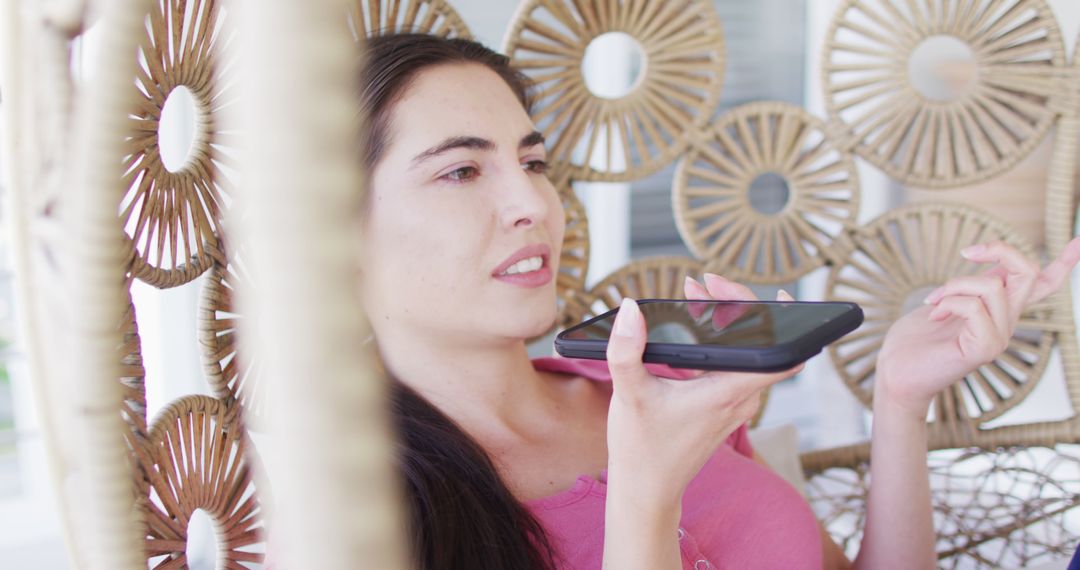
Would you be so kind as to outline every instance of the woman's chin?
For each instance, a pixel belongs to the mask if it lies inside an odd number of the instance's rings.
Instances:
[[[537,338],[543,336],[552,331],[556,323],[557,314],[553,312],[550,314],[534,319],[527,323],[523,322],[520,327],[515,327],[516,330],[511,334],[514,338],[523,340],[527,342]]]

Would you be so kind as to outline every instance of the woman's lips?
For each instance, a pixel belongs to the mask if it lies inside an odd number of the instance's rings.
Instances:
[[[498,266],[492,275],[495,279],[514,285],[529,288],[540,287],[550,282],[553,276],[548,261],[550,254],[550,247],[545,244],[533,244],[522,248],[512,254]]]
[[[529,288],[534,288],[543,286],[550,282],[552,278],[552,270],[545,264],[539,269],[523,273],[507,274],[500,274],[493,277],[498,280],[514,285]]]

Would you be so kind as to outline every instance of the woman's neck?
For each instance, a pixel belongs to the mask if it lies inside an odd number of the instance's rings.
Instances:
[[[379,348],[387,370],[476,436],[481,435],[476,431],[505,430],[525,434],[544,416],[548,416],[557,406],[556,395],[551,385],[534,369],[523,341],[514,341],[464,344],[451,339],[421,338],[407,332],[378,331]]]

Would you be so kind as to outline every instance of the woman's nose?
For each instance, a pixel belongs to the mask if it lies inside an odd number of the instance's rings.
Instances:
[[[545,186],[546,180],[542,174],[534,174],[519,168],[515,174],[507,177],[507,186],[504,193],[503,214],[504,223],[508,227],[528,227],[532,225],[542,223],[548,214],[549,209]]]

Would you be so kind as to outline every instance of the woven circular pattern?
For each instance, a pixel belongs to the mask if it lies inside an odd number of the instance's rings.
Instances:
[[[264,395],[260,388],[258,364],[239,357],[237,350],[237,334],[240,316],[235,312],[233,302],[234,294],[242,283],[250,283],[250,277],[240,255],[233,253],[227,265],[216,262],[208,272],[199,302],[199,339],[202,355],[205,375],[216,397],[227,403],[238,402],[249,425],[261,425],[264,401]]]
[[[572,165],[571,177],[576,180],[625,181],[643,177],[662,168],[686,149],[688,133],[705,124],[719,99],[725,64],[722,25],[710,2],[701,0],[586,2],[563,0],[528,0],[521,5],[506,38],[503,51],[512,58],[514,66],[530,75],[537,87],[533,118],[549,142],[549,152],[554,159]],[[638,77],[628,93],[614,99],[595,95],[586,84],[583,65],[587,48],[595,38],[610,32],[626,33],[639,43],[643,54]]]
[[[698,258],[704,260],[708,270],[732,279],[764,283],[791,282],[829,260],[841,260],[850,244],[844,236],[856,227],[859,183],[852,156],[832,145],[825,135],[822,123],[798,107],[783,103],[756,103],[742,106],[724,115],[707,133],[707,141],[692,148],[677,165],[672,194],[676,223],[685,243]],[[783,178],[788,197],[781,210],[770,213],[753,207],[753,192],[764,192],[754,186],[759,177],[771,173]]]
[[[445,37],[471,38],[471,34],[464,22],[456,11],[444,0],[352,0],[349,15],[349,27],[355,38],[363,38],[381,35],[388,33],[401,33],[405,32],[424,33]]]
[[[556,277],[556,289],[560,315],[564,312],[571,299],[584,293],[589,260],[590,247],[588,222],[585,208],[576,195],[570,180],[564,176],[552,180],[560,196],[565,218],[565,228],[559,263],[559,271]]]
[[[899,180],[916,186],[939,188],[969,184],[992,177],[1016,164],[1040,141],[1054,120],[1063,94],[1060,77],[1065,60],[1064,46],[1052,12],[1043,0],[1006,0],[988,3],[981,0],[952,0],[936,3],[901,2],[897,0],[848,0],[838,11],[828,34],[823,67],[823,82],[830,119],[841,123],[844,133],[859,154]]]
[[[144,503],[147,533],[146,543],[151,568],[187,568],[186,547],[189,521],[196,510],[201,508],[214,522],[217,530],[219,559],[224,568],[245,568],[263,561],[260,550],[264,541],[261,509],[252,478],[253,471],[247,454],[252,453],[238,417],[221,401],[206,396],[194,395],[181,398],[166,408],[154,421],[146,447],[140,452],[142,468],[151,488],[150,500]]]
[[[221,140],[223,134],[214,118],[220,109],[232,102],[234,95],[214,78],[218,46],[227,43],[228,28],[221,18],[220,4],[213,0],[165,0],[155,3],[149,18],[149,35],[141,45],[139,72],[135,82],[139,100],[130,117],[131,124],[124,161],[124,186],[128,189],[121,203],[120,215],[135,253],[131,268],[132,275],[159,288],[181,285],[202,274],[213,261],[206,248],[216,244],[223,206],[224,180],[221,168],[229,158],[222,153]],[[178,170],[170,171],[163,162],[159,142],[159,127],[166,102],[179,86],[187,89],[195,103],[194,138],[185,163]]]
[[[684,283],[687,276],[700,280],[703,273],[702,265],[695,260],[678,257],[660,257],[633,261],[609,275],[567,306],[564,316],[563,328],[579,323],[587,319],[618,307],[623,298],[629,297],[637,300],[651,298],[662,298],[675,299],[684,298]]]
[[[135,434],[145,435],[147,431],[147,417],[145,389],[145,370],[141,354],[141,343],[133,304],[130,303],[121,320],[121,344],[119,352],[121,356],[121,374],[120,381],[122,385],[123,402],[121,410],[124,420],[133,430]]]
[[[952,277],[982,273],[989,267],[970,263],[960,256],[960,250],[973,244],[1002,239],[1034,258],[1033,249],[1002,223],[978,211],[958,205],[927,204],[892,211],[864,227],[854,236],[856,247],[846,263],[833,269],[828,280],[828,300],[857,302],[864,310],[865,320],[861,328],[829,346],[829,353],[842,379],[864,404],[871,406],[873,379],[876,359],[888,328],[905,313],[921,304],[926,295]],[[1021,401],[1030,392],[1045,370],[1054,340],[1053,325],[1049,323],[1050,312],[1045,304],[1030,309],[1024,314],[1006,351],[989,364],[982,366],[940,394],[932,407],[933,422],[943,424],[987,421],[1000,415]]]

